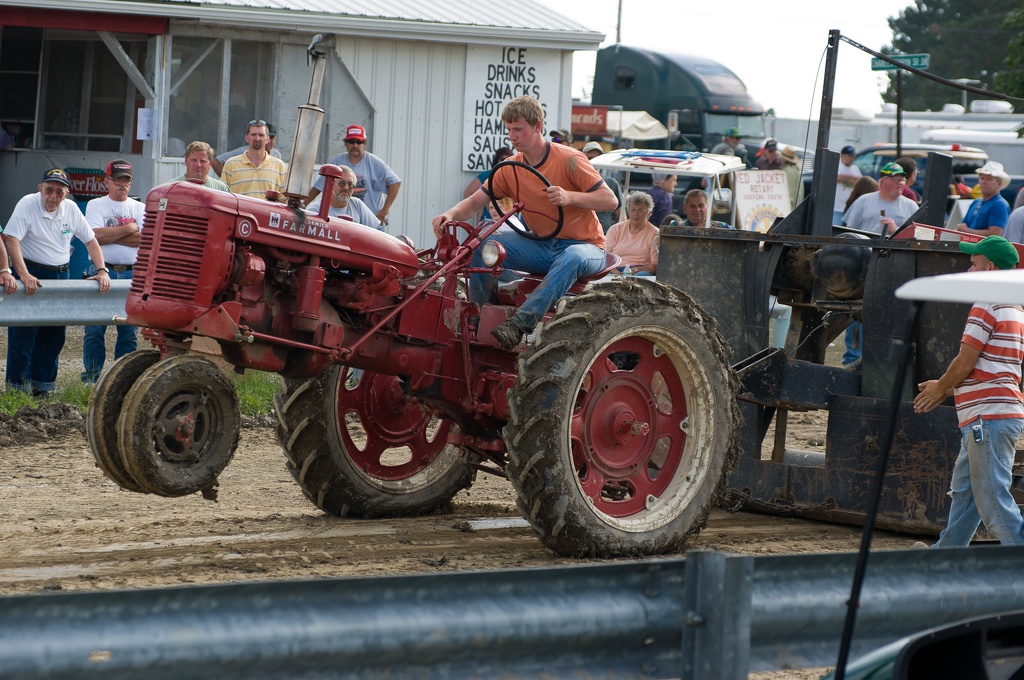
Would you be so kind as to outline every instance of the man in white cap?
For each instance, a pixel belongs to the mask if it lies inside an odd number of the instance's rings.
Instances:
[[[622,203],[621,187],[619,183],[616,179],[608,177],[604,177],[604,182],[612,191],[615,195],[617,201],[617,205],[615,209],[610,211],[595,211],[598,218],[601,223],[603,231],[606,235],[612,224],[617,223],[620,219]],[[592,161],[605,152],[600,143],[595,141],[591,141],[586,143],[582,149],[583,153]]]
[[[1004,170],[1002,164],[994,161],[989,161],[977,171],[981,196],[972,203],[965,217],[965,221],[957,225],[957,230],[983,236],[994,235],[999,236],[1003,234],[1010,212],[1009,203],[999,195],[999,191],[1009,185],[1010,177]]]

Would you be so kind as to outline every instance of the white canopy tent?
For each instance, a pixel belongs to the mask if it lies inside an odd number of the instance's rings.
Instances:
[[[607,135],[637,141],[664,139],[669,136],[667,128],[660,122],[645,111],[625,111],[609,109],[607,115]]]

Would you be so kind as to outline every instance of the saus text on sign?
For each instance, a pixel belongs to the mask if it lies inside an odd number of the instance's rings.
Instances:
[[[560,57],[556,50],[507,46],[471,46],[467,50],[463,145],[463,170],[478,172],[489,168],[496,148],[510,145],[500,113],[507,102],[519,96],[528,95],[539,99],[545,111],[545,130],[561,127],[550,118],[551,112],[556,111],[560,85]]]

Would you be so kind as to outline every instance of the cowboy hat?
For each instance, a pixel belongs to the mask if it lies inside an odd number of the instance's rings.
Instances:
[[[793,147],[788,146],[782,150],[780,154],[784,162],[792,164],[798,164],[799,160],[795,151]]]
[[[997,178],[1000,182],[1000,188],[1004,189],[1010,184],[1011,180],[1010,176],[1005,172],[1002,164],[998,162],[989,160],[980,168],[975,173],[979,175],[987,175]]]

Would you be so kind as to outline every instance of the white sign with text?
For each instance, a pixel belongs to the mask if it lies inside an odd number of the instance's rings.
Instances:
[[[489,168],[495,151],[502,146],[511,147],[501,117],[501,111],[507,102],[519,96],[528,95],[540,100],[545,110],[545,130],[557,128],[556,124],[548,120],[548,112],[553,111],[560,89],[560,59],[558,50],[504,46],[486,46],[468,45],[467,49],[463,157],[463,170],[478,172]]]
[[[749,170],[735,172],[736,192],[736,219],[738,228],[746,230],[765,232],[771,227],[776,218],[788,215],[791,210],[787,178],[782,170]]]

